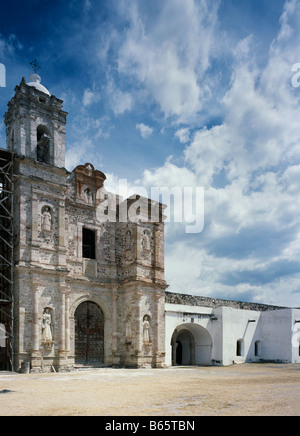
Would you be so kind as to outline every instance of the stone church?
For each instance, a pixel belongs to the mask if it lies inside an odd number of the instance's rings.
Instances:
[[[53,368],[60,370],[83,364],[123,365],[130,367],[163,367],[165,357],[164,316],[165,292],[166,285],[164,277],[164,226],[162,216],[162,205],[140,197],[126,201],[116,197],[115,223],[108,219],[99,219],[97,211],[110,194],[105,191],[104,184],[106,176],[90,163],[78,166],[70,173],[65,168],[65,130],[67,114],[63,109],[63,102],[54,96],[40,83],[42,79],[34,73],[27,84],[25,78],[15,89],[15,95],[9,103],[5,119],[7,134],[7,150],[14,153],[14,306],[14,367],[19,368],[23,362],[30,362],[32,371]],[[137,220],[124,220],[124,214],[137,198],[142,210]],[[158,222],[149,222],[146,211],[154,206],[158,209]],[[123,219],[118,219],[122,211]]]
[[[300,309],[295,309],[178,294],[167,292],[164,271],[164,205],[143,197],[135,196],[125,199],[106,191],[104,174],[89,163],[77,166],[70,174],[65,168],[65,130],[67,114],[63,109],[63,101],[50,94],[37,74],[33,74],[27,84],[24,78],[17,87],[4,118],[7,137],[6,149],[0,150],[0,369],[19,370],[26,367],[33,371],[63,371],[87,365],[145,368],[160,368],[172,365],[228,365],[235,363],[271,361],[300,363]]]

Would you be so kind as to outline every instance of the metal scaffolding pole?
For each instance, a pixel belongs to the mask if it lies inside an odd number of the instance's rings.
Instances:
[[[14,370],[14,288],[13,284],[14,276],[14,244],[13,213],[14,209],[13,194],[13,183],[14,161],[13,153],[0,148],[0,370]]]

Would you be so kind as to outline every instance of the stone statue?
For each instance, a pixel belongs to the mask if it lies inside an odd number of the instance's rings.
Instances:
[[[144,251],[150,251],[151,249],[150,240],[149,235],[147,231],[145,231],[143,236],[142,243],[142,247]]]
[[[52,326],[52,317],[49,309],[45,309],[43,314],[42,327],[42,342],[45,343],[50,343],[53,341]]]
[[[92,191],[88,188],[84,191],[86,201],[88,205],[93,205],[93,195]]]
[[[44,211],[42,215],[42,230],[45,232],[51,232],[52,222],[52,217],[50,212],[50,208],[48,206]]]
[[[150,317],[147,315],[145,315],[143,325],[143,341],[145,344],[149,344],[151,342],[150,331]]]

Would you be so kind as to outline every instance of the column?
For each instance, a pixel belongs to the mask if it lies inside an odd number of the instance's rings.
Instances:
[[[64,351],[65,351],[65,319],[66,313],[65,315],[66,289],[65,282],[64,278],[59,278],[59,283],[60,303],[60,312],[59,317],[60,321],[59,328],[59,352]]]
[[[77,258],[80,259],[82,258],[82,240],[83,224],[79,223],[78,222],[77,229]]]
[[[41,363],[40,359],[37,360],[35,359],[40,357],[40,336],[39,313],[39,303],[40,283],[38,275],[34,274],[32,277],[32,323],[31,354],[31,363],[32,367],[40,367]]]
[[[112,292],[112,353],[113,361],[114,365],[119,363],[118,356],[118,335],[117,314],[117,307],[118,293],[117,289],[113,289]]]
[[[59,202],[58,213],[58,266],[65,267],[66,267],[66,258],[65,237],[65,204],[64,200],[60,200]]]
[[[155,339],[154,343],[155,367],[163,367],[165,363],[165,329],[164,306],[164,302],[162,303],[161,301],[164,295],[163,292],[158,291],[154,293],[154,305],[155,309],[154,314],[154,325]]]
[[[38,217],[38,206],[37,195],[33,193],[32,194],[31,204],[32,212],[32,218],[31,216],[32,224],[32,232],[31,236],[32,242],[33,243],[37,241],[38,231],[38,221],[37,223]]]
[[[66,351],[70,351],[70,306],[70,289],[66,289],[65,296],[65,349]]]
[[[62,200],[59,201],[58,218],[58,244],[59,248],[65,248],[65,202]]]
[[[136,343],[135,350],[138,355],[140,355],[142,351],[142,345],[143,337],[142,326],[140,302],[141,296],[143,295],[142,291],[137,291],[136,294],[136,299],[137,297],[136,304]]]
[[[159,277],[157,270],[158,267],[159,269],[160,263],[160,259],[159,252],[160,246],[159,241],[160,243],[159,233],[159,229],[155,223],[153,227],[154,235],[154,281],[156,281]]]
[[[138,223],[136,226],[136,260],[139,261],[141,260],[141,227]]]
[[[39,244],[37,243],[38,235],[38,198],[36,194],[32,192],[31,195],[31,217],[21,216],[21,220],[24,222],[25,220],[25,227],[27,224],[26,220],[31,220],[31,226],[32,230],[31,235],[31,249],[30,247],[31,255],[31,262],[35,263],[39,263]],[[26,245],[26,233],[24,231],[24,241]],[[23,214],[25,215],[25,213],[23,210]]]

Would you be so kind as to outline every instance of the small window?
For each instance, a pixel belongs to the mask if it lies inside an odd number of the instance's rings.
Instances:
[[[89,229],[83,228],[82,247],[83,258],[94,259],[96,259],[95,240],[95,233],[94,231]]]
[[[243,347],[244,349],[244,341],[241,339],[240,338],[237,342],[236,347],[236,355],[239,356],[243,356],[244,352]]]
[[[255,344],[255,356],[258,357],[261,355],[261,343],[260,341],[256,341]]]

